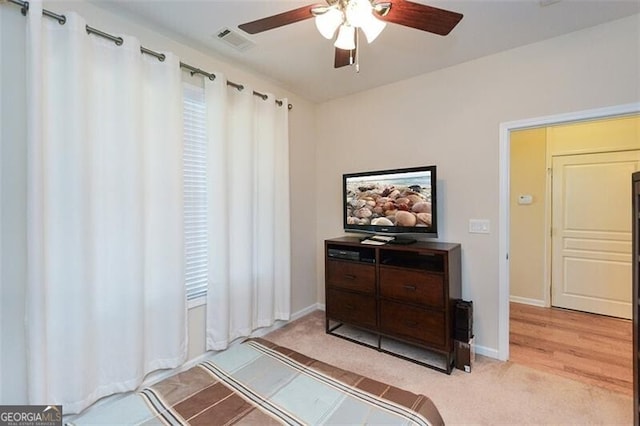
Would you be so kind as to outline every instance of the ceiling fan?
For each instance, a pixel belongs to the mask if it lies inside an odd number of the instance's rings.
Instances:
[[[315,17],[315,23],[320,33],[327,39],[333,39],[336,31],[334,68],[355,64],[358,71],[358,52],[359,34],[361,30],[370,44],[375,39],[389,22],[444,36],[450,33],[462,18],[462,14],[405,0],[380,1],[376,0],[326,0],[326,5],[309,5],[239,25],[240,29],[250,34],[258,33]]]

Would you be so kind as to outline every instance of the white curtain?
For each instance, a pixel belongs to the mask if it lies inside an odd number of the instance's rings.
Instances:
[[[179,366],[186,358],[186,313],[182,218],[182,104],[179,59],[168,53],[165,62],[141,53],[138,41],[125,35],[122,47],[86,32],[83,18],[68,12],[66,25],[42,16],[40,2],[32,1],[28,15],[28,253],[27,322],[29,403],[34,404],[63,404],[65,413],[76,413],[104,395],[135,389],[150,370]]]
[[[271,94],[265,99],[254,95],[250,86],[240,90],[227,85],[224,75],[218,74],[216,80],[205,82],[205,100],[207,108],[207,127],[209,143],[208,166],[209,233],[210,237],[209,282],[207,301],[207,350],[223,350],[234,338],[250,335],[255,329],[271,325],[277,320],[288,320],[290,315],[290,245],[288,127],[287,100],[279,107]]]

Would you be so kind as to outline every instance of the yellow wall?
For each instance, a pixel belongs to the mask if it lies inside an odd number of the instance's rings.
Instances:
[[[538,128],[511,132],[510,157],[510,291],[513,301],[542,305],[544,304],[545,262],[545,210],[546,178],[546,128]],[[532,203],[528,205],[518,205],[518,195],[532,195]]]
[[[510,145],[510,296],[512,301],[547,306],[550,302],[550,284],[546,267],[550,257],[550,251],[547,247],[550,215],[545,199],[546,189],[548,184],[546,171],[552,161],[553,156],[585,153],[617,151],[640,149],[640,115],[581,122],[535,129],[518,130],[511,133]],[[529,205],[518,205],[517,199],[520,194],[533,195],[533,203]]]

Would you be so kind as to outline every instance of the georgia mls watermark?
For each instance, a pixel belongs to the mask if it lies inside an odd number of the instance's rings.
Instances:
[[[62,405],[0,405],[0,426],[62,426]]]

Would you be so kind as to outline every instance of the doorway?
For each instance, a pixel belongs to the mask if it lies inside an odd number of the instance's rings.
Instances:
[[[640,142],[638,134],[640,127],[640,116],[628,116],[512,131],[510,142],[510,301],[545,307],[554,306],[629,319],[631,315],[631,234],[630,175],[640,166]]]
[[[510,181],[509,177],[510,169],[510,139],[512,130],[548,126],[612,117],[617,117],[640,113],[640,103],[630,104],[554,116],[537,118],[504,123],[500,124],[500,198],[499,221],[499,301],[498,318],[499,322],[498,337],[498,358],[502,360],[509,360],[509,298],[510,292],[509,269],[509,248],[510,232],[509,228],[510,218]]]
[[[610,317],[631,318],[631,234],[630,177],[640,164],[640,147],[640,115],[595,120],[585,123],[565,123],[557,126],[513,131],[510,136],[510,236],[510,294],[517,293],[516,302],[510,306],[510,341],[513,361],[536,368],[564,375],[571,371],[571,378],[629,393],[631,388],[628,378],[631,374],[631,322]],[[612,362],[611,354],[590,344],[596,341],[617,349],[616,363]],[[575,310],[555,309],[550,306],[567,308]]]

